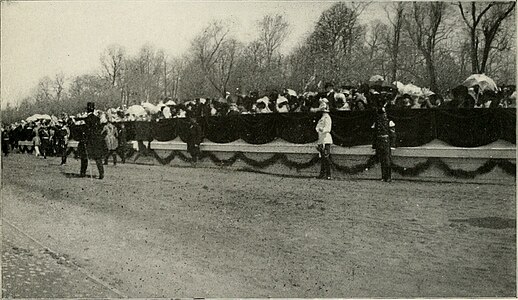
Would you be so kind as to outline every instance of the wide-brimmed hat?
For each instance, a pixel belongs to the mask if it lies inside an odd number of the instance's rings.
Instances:
[[[319,106],[318,110],[324,112],[329,112],[329,102],[327,98],[320,98],[319,101]]]

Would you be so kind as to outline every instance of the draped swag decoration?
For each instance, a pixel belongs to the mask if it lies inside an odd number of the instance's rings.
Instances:
[[[388,112],[389,118],[396,123],[396,128],[398,147],[414,147],[423,145],[435,139],[439,139],[453,146],[460,147],[476,147],[486,145],[500,139],[516,144],[516,110],[512,108],[506,109],[497,109],[437,109],[415,110],[394,110]],[[290,143],[299,144],[311,143],[317,141],[317,135],[314,129],[320,113],[287,113],[280,114],[242,115],[218,117],[204,117],[198,119],[203,131],[205,138],[214,143],[227,143],[240,139],[250,144],[264,144],[272,142],[277,138],[283,139]],[[330,113],[333,121],[332,135],[336,145],[348,147],[372,143],[372,132],[371,127],[374,122],[374,111],[343,111]],[[155,139],[159,141],[170,141],[179,136],[182,141],[186,142],[188,124],[185,118],[159,120],[158,122],[126,122],[127,140],[150,141]],[[74,126],[71,130],[72,139],[77,139],[82,129],[81,126]]]
[[[392,165],[393,171],[404,177],[416,177],[433,167],[440,169],[446,176],[465,179],[472,179],[478,176],[491,172],[497,167],[503,171],[508,175],[516,177],[516,164],[504,159],[488,159],[483,165],[472,171],[450,168],[441,158],[429,158],[425,162],[419,163],[412,167],[403,167],[393,163]],[[231,166],[239,160],[243,161],[247,165],[257,169],[263,169],[279,163],[291,169],[295,169],[298,171],[312,167],[319,164],[320,158],[315,154],[308,162],[297,162],[290,160],[286,154],[281,153],[273,154],[271,157],[264,160],[255,160],[246,156],[243,152],[237,152],[228,159],[221,159],[211,152],[202,152],[199,158],[202,161],[207,159],[219,166]],[[127,153],[127,157],[131,157],[136,154],[132,160],[135,162],[142,156],[148,156],[152,157],[162,165],[168,165],[177,157],[184,162],[191,163],[191,157],[178,150],[171,151],[169,155],[165,157],[161,157],[153,150],[147,150],[141,153],[130,148]],[[331,159],[333,169],[341,173],[351,175],[355,175],[363,172],[377,165],[379,161],[375,155],[368,158],[365,163],[349,166],[342,166]]]
[[[472,179],[477,176],[492,172],[497,166],[508,175],[516,177],[516,164],[504,159],[488,159],[483,165],[472,171],[450,168],[441,158],[428,158],[425,162],[419,163],[412,167],[402,167],[392,162],[393,171],[405,177],[416,177],[433,167],[440,169],[446,176],[465,179]],[[227,159],[221,159],[211,152],[202,152],[199,158],[200,162],[207,159],[219,166],[231,166],[239,160],[243,161],[247,165],[257,169],[263,169],[279,163],[291,169],[295,169],[298,171],[312,167],[320,163],[320,159],[316,153],[308,162],[299,162],[291,161],[286,154],[280,153],[273,154],[271,157],[264,160],[255,160],[246,156],[243,152],[237,152],[231,157]],[[154,150],[145,148],[143,151],[137,151],[130,147],[126,147],[126,158],[135,162],[142,156],[152,157],[162,165],[168,165],[177,157],[184,162],[191,163],[192,161],[191,157],[178,150],[171,151],[169,155],[165,157],[159,156]],[[378,164],[378,158],[374,155],[368,158],[366,162],[352,166],[344,166],[340,165],[331,159],[332,168],[341,173],[352,175],[358,174],[367,170]],[[69,148],[67,152],[77,154],[75,148]],[[32,153],[32,148],[27,150]]]

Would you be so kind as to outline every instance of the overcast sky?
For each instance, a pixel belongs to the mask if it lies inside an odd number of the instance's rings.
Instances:
[[[233,29],[237,38],[244,42],[254,39],[257,31],[255,26],[257,20],[268,14],[280,13],[289,21],[291,32],[282,50],[287,52],[303,40],[304,36],[311,31],[320,14],[334,3],[329,1],[313,2],[298,2],[294,1],[272,2],[235,1],[231,2],[214,1],[210,2],[192,1],[48,1],[2,2],[1,11],[1,92],[2,108],[8,101],[14,104],[30,93],[40,78],[63,72],[67,78],[77,75],[97,71],[100,66],[99,58],[102,51],[112,44],[118,44],[126,48],[129,55],[136,54],[139,48],[148,43],[172,56],[182,55],[187,49],[193,37],[213,19],[227,19],[233,22]],[[379,3],[370,6],[364,14],[363,22],[385,18],[384,12]]]

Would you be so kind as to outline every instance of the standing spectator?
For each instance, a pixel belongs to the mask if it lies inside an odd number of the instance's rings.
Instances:
[[[104,134],[104,139],[106,144],[107,150],[106,156],[105,157],[104,164],[107,165],[109,156],[112,155],[113,157],[113,162],[115,166],[117,162],[117,156],[116,151],[118,147],[118,131],[116,127],[115,127],[109,120],[103,128],[101,134]]]
[[[194,166],[196,166],[197,160],[200,153],[200,145],[203,139],[202,135],[202,131],[201,127],[194,116],[190,115],[189,118],[189,134],[187,144],[187,150],[191,155]]]
[[[57,141],[59,152],[61,156],[61,165],[66,165],[67,158],[68,142],[70,135],[70,129],[69,129],[67,124],[62,124],[59,128],[58,126],[57,135]]]
[[[1,131],[1,140],[2,146],[1,146],[4,156],[8,156],[9,152],[9,142],[10,144],[9,137],[9,132],[7,128],[2,128]]]
[[[319,108],[322,112],[322,116],[318,122],[316,128],[315,128],[318,134],[317,151],[318,149],[321,162],[321,166],[320,175],[316,178],[321,179],[331,179],[330,168],[330,148],[333,141],[331,134],[332,120],[329,114],[329,103],[326,98],[322,98],[320,101],[321,104]]]
[[[120,128],[118,135],[119,141],[119,145],[118,150],[123,164],[125,163],[126,157],[126,148],[127,140],[126,136],[127,132],[124,123],[121,123]]]
[[[41,142],[41,141],[38,130],[35,129],[34,131],[33,144],[35,155],[36,156],[38,157],[41,156],[40,150]]]
[[[45,160],[50,148],[50,138],[48,130],[46,127],[42,126],[39,130],[39,136],[41,140],[41,152]]]
[[[93,102],[87,102],[87,116],[85,120],[85,131],[78,147],[81,159],[80,173],[80,177],[85,177],[89,159],[95,159],[99,174],[99,179],[104,179],[104,169],[102,160],[104,152],[104,141],[101,135],[100,118],[95,115],[94,112],[95,107]]]
[[[391,182],[391,146],[395,146],[395,124],[391,121],[389,121],[387,114],[385,110],[385,105],[382,104],[377,108],[376,112],[376,121],[373,127],[375,136],[373,146],[376,152],[376,155],[381,165],[382,175],[382,181],[387,182]]]

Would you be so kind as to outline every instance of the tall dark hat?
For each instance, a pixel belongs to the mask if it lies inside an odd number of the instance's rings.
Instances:
[[[87,112],[93,112],[95,109],[95,103],[93,102],[88,102],[87,105],[86,110],[87,108]]]

